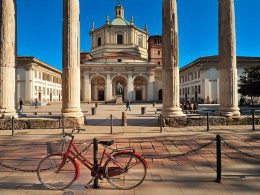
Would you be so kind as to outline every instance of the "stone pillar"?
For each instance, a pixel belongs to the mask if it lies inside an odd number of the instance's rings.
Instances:
[[[107,73],[106,82],[106,99],[105,97],[106,101],[108,101],[112,100],[112,85],[110,73]]]
[[[220,115],[225,116],[239,116],[240,114],[238,106],[238,97],[237,80],[237,76],[236,45],[235,22],[234,4],[234,0],[219,0],[219,78],[220,82],[219,86],[220,90]]]
[[[153,86],[154,79],[154,75],[152,74],[149,75],[148,86],[148,101],[153,101],[154,99],[154,84]]]
[[[132,74],[128,74],[127,89],[127,99],[131,101],[133,100],[133,90],[134,92],[133,85],[133,79]]]
[[[0,0],[0,40],[0,116],[16,116],[15,105],[15,75],[16,53],[16,21],[15,4],[16,4],[15,0]]]
[[[182,111],[180,107],[179,88],[179,62],[178,39],[178,35],[177,12],[177,4],[176,0],[163,0],[163,46],[163,67],[162,65],[163,71],[162,70],[163,78],[163,105],[162,114],[166,116],[172,117],[177,116],[185,116]]]
[[[90,95],[91,93],[90,86],[89,73],[85,72],[84,71],[83,80],[82,93],[83,97],[82,98],[84,102],[89,101],[91,100]]]
[[[62,114],[66,117],[71,117],[75,118],[82,117],[83,113],[81,112],[80,103],[80,46],[79,29],[80,25],[79,20],[79,0],[63,0],[63,60],[62,83],[62,95],[63,99],[62,104]]]
[[[26,79],[25,88],[25,100],[31,102],[33,101],[33,86],[34,72],[32,68],[31,67],[30,65],[27,69],[26,67],[26,71],[25,75]]]

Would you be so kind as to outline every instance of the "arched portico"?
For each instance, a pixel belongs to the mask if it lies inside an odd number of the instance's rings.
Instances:
[[[148,81],[146,77],[142,76],[138,76],[134,78],[134,83],[133,81],[134,89],[134,97],[136,101],[143,101],[147,100],[148,89],[147,87]]]
[[[127,80],[124,76],[120,75],[113,77],[112,82],[112,95],[115,100],[117,93],[116,94],[117,85],[120,83],[122,85],[123,89],[123,100],[126,100],[127,98]]]
[[[101,77],[103,76],[97,75],[99,76],[94,76],[91,80],[91,100],[94,101],[104,101],[105,99],[106,82],[105,78]]]

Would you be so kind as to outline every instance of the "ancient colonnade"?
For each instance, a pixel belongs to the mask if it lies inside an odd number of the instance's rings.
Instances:
[[[62,112],[65,117],[79,118],[83,116],[80,106],[80,51],[79,46],[80,42],[79,29],[80,31],[79,10],[79,0],[63,0],[63,56],[62,91],[63,95]],[[236,57],[235,22],[234,11],[234,0],[219,0],[219,45],[220,67],[220,114],[226,116],[232,116],[239,115],[239,111],[237,97],[237,80]],[[179,100],[179,62],[178,31],[177,0],[163,0],[163,90],[163,114],[167,116],[184,116],[181,110]],[[15,105],[15,83],[16,31],[16,15],[15,10],[16,0],[0,0],[0,92],[0,115],[5,116],[16,116]]]

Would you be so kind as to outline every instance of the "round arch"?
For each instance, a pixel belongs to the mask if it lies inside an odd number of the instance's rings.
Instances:
[[[127,81],[126,77],[125,77],[122,75],[117,75],[113,77],[112,80],[112,95],[115,99],[117,94],[117,93],[116,89],[117,91],[117,86],[120,82],[120,84],[123,88],[122,96],[123,100],[127,99]]]
[[[146,77],[144,76],[136,76],[133,81],[134,91],[134,96],[136,101],[143,101],[147,100],[148,89],[147,84],[148,86],[148,81]]]
[[[104,101],[105,99],[105,88],[106,82],[105,78],[100,75],[96,75],[92,77],[91,78],[91,100],[94,101]]]

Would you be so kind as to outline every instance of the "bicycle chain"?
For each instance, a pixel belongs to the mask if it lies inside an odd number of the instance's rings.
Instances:
[[[143,155],[144,158],[150,159],[154,160],[152,159],[171,159],[181,157],[183,157],[191,154],[197,152],[202,149],[209,146],[215,142],[215,140],[214,140],[210,141],[210,142],[199,147],[195,149],[193,149],[185,153],[181,154],[177,154],[173,155],[175,154],[165,155]]]

